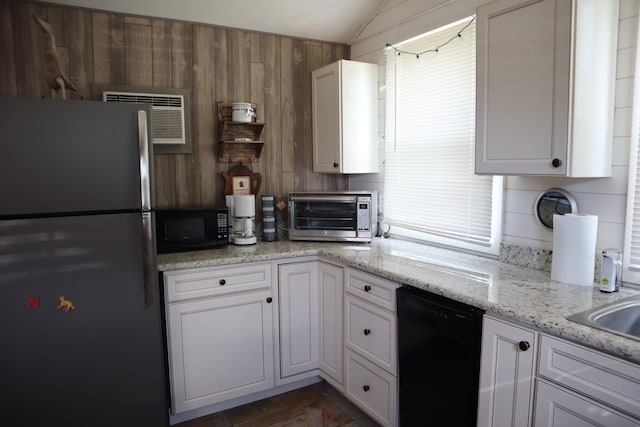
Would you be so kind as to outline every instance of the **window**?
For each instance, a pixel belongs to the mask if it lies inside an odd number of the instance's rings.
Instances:
[[[475,111],[475,22],[471,17],[395,46],[404,53],[398,55],[395,49],[387,49],[384,202],[385,223],[390,225],[392,234],[425,240],[431,242],[495,255],[499,254],[502,204],[502,177],[474,175]],[[411,54],[407,52],[424,52],[440,46],[437,53]]]
[[[631,150],[629,160],[629,179],[627,197],[627,209],[624,250],[623,273],[623,281],[640,285],[640,55],[636,55],[635,78],[632,115],[631,122],[632,126],[631,133]],[[640,30],[639,28],[637,39],[636,49],[640,48]]]

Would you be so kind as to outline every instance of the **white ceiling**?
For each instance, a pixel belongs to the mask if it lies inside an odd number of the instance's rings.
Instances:
[[[389,0],[48,0],[49,2],[123,13],[204,23],[227,27],[284,35],[300,38],[351,44],[366,25]]]

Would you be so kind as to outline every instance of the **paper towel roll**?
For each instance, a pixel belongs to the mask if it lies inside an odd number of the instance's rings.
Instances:
[[[571,214],[559,215],[555,214],[553,220],[553,247],[551,279],[562,283],[589,286],[594,286],[595,249],[596,245],[598,219],[597,215],[577,214]]]

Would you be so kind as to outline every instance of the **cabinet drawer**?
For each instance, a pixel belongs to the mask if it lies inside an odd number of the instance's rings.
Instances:
[[[635,417],[640,419],[640,366],[622,360],[591,349],[546,335],[541,334],[539,361],[539,376],[549,379],[588,396],[612,406]]]
[[[266,288],[271,287],[271,263],[248,263],[246,264],[194,269],[165,272],[163,277],[166,293],[165,298],[168,303],[205,297]]]
[[[385,426],[396,425],[395,421],[396,403],[396,378],[385,371],[379,368],[351,351],[346,350],[346,394],[351,400],[374,419]]]
[[[388,310],[395,312],[396,308],[396,304],[395,289],[399,286],[395,283],[353,269],[347,268],[345,274],[346,291],[363,299]]]
[[[346,346],[356,351],[392,374],[396,374],[396,319],[395,315],[347,294],[345,301],[345,317],[346,321],[345,340]]]
[[[640,423],[625,416],[599,403],[541,380],[537,380],[537,394],[534,427],[559,426],[585,426],[590,425],[594,426],[623,427],[638,427]]]

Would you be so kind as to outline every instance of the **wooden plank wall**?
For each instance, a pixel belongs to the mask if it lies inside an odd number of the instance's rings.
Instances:
[[[349,56],[349,47],[345,45],[162,19],[133,16],[19,0],[0,0],[0,95],[35,97],[54,97],[44,80],[44,37],[32,18],[33,12],[52,25],[58,49],[69,78],[79,90],[70,94],[71,99],[92,99],[92,84],[105,84],[182,88],[191,90],[193,151],[189,154],[155,154],[157,206],[180,206],[196,204],[224,204],[222,172],[233,165],[217,162],[216,129],[216,101],[255,102],[258,106],[258,118],[266,123],[262,137],[266,141],[260,161],[248,166],[263,176],[262,193],[286,197],[287,192],[305,190],[340,190],[348,188],[347,177],[312,172],[311,102],[311,70]]]

